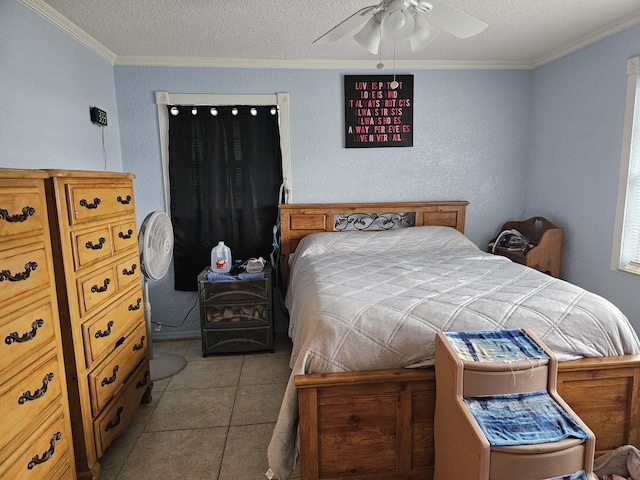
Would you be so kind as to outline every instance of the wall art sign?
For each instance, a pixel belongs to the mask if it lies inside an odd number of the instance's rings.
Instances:
[[[397,89],[392,88],[393,75],[344,75],[345,104],[345,148],[390,147],[413,147],[413,75],[396,75],[395,79],[398,83]]]

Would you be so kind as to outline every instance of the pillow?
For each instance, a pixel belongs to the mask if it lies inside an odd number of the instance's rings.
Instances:
[[[438,226],[419,226],[408,228],[378,231],[321,232],[309,235],[302,239],[295,252],[295,257],[300,257],[336,253],[378,254],[388,252],[396,253],[401,252],[418,252],[433,253],[444,250],[458,249],[478,251],[478,247],[460,232],[452,227]]]

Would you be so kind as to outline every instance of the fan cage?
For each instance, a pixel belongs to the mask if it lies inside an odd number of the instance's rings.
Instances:
[[[139,249],[141,258],[141,269],[144,275],[153,280],[161,279],[166,273],[170,265],[172,256],[174,239],[171,221],[168,215],[163,212],[152,212],[145,219],[141,228]]]

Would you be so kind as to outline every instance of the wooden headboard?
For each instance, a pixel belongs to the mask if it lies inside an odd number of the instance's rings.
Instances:
[[[289,273],[289,257],[295,250],[301,239],[312,233],[348,230],[380,230],[387,229],[391,222],[395,222],[396,228],[428,225],[453,227],[464,233],[466,207],[469,201],[435,201],[427,202],[358,203],[348,204],[339,203],[329,204],[279,204],[281,228],[281,263],[282,283],[286,284]],[[365,214],[366,220],[362,221],[357,214]]]

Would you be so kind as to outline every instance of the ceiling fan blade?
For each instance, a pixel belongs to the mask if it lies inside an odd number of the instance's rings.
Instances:
[[[433,7],[429,12],[425,13],[428,20],[431,24],[444,30],[462,39],[464,39],[478,34],[488,27],[487,24],[454,8],[434,0],[428,0]]]
[[[439,31],[428,23],[423,12],[417,12],[415,16],[415,27],[413,32],[409,38],[412,52],[415,52],[425,47],[438,35]]]
[[[314,43],[327,43],[335,41],[342,37],[366,21],[378,11],[380,6],[378,5],[371,5],[373,6],[365,7],[346,19],[313,42]]]

